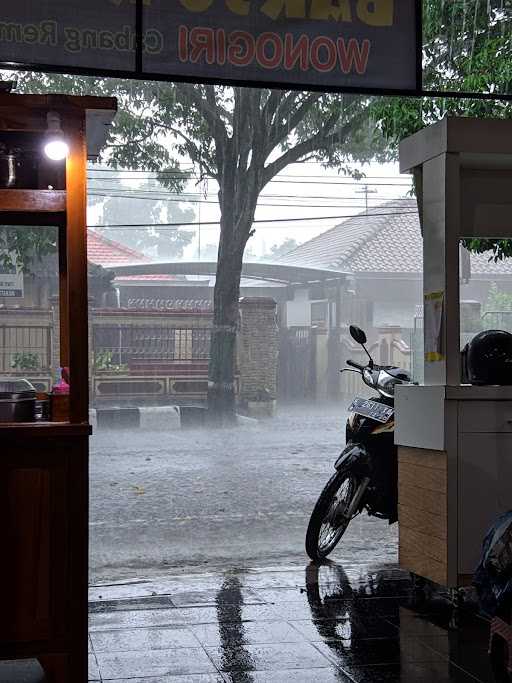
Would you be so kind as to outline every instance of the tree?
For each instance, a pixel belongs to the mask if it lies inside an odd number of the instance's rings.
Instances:
[[[435,90],[477,92],[511,93],[512,88],[512,12],[502,0],[453,0],[446,2],[439,0],[423,0],[423,18],[424,60],[423,77],[425,87]],[[383,98],[374,102],[373,115],[397,158],[400,140],[441,119],[446,115],[488,118],[509,118],[512,114],[512,103],[500,100],[436,98]],[[464,242],[465,246],[474,253],[491,252],[491,258],[496,261],[512,255],[512,240],[494,240],[472,239]],[[421,205],[419,179],[415,177],[415,188],[418,199]]]
[[[0,230],[0,264],[6,267],[14,264],[26,273],[30,273],[33,262],[40,260],[57,250],[57,231],[52,227],[25,228],[21,229],[19,227],[1,225]]]
[[[487,299],[484,306],[484,310],[487,312],[505,312],[512,311],[512,294],[500,290],[496,282],[493,282],[488,292]]]
[[[214,312],[210,351],[208,405],[209,411],[216,422],[230,422],[235,415],[234,372],[235,343],[239,316],[238,307],[243,254],[248,240],[254,232],[253,222],[259,195],[268,183],[290,164],[312,158],[346,173],[351,173],[349,162],[361,163],[374,158],[386,158],[386,152],[379,130],[372,126],[369,117],[369,98],[313,93],[184,84],[167,84],[27,73],[20,76],[20,88],[26,92],[56,91],[78,94],[99,93],[116,96],[119,100],[120,112],[110,133],[103,161],[113,168],[133,168],[159,172],[159,180],[168,187],[179,184],[179,159],[187,156],[194,165],[198,180],[213,179],[217,183],[221,217],[217,269],[214,293]]]
[[[207,243],[207,244],[201,247],[201,260],[208,261],[216,261],[218,254],[218,244],[211,243]]]
[[[269,253],[264,255],[263,258],[266,259],[273,260],[271,259],[277,260],[281,257],[287,254],[296,248],[300,244],[293,238],[285,238],[285,240],[279,244],[274,244],[270,249]]]
[[[153,182],[145,181],[137,190],[120,186],[112,190],[107,190],[107,197],[102,205],[103,224],[117,227],[103,227],[102,232],[108,237],[143,253],[151,252],[162,258],[181,258],[184,248],[189,245],[193,238],[193,233],[176,227],[162,227],[160,223],[183,223],[192,222],[195,217],[195,211],[189,207],[182,207],[175,197],[165,198],[165,190],[159,194]],[[146,225],[147,227],[136,229],[125,227],[130,224]]]

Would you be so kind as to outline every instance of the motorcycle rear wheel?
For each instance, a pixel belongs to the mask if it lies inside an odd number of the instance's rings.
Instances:
[[[321,560],[327,557],[334,549],[347,529],[350,519],[343,518],[343,510],[347,510],[350,505],[358,487],[358,479],[348,468],[336,472],[326,484],[312,512],[307,531],[305,544],[306,552],[312,560]]]

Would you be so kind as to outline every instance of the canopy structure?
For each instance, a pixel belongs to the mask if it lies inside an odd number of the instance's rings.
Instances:
[[[334,269],[317,268],[287,264],[264,262],[249,262],[243,264],[241,277],[285,285],[300,285],[332,281],[344,281],[348,274]],[[217,261],[168,261],[170,262],[114,265],[105,264],[105,267],[114,272],[116,276],[158,274],[187,275],[197,275],[214,276],[217,269]]]

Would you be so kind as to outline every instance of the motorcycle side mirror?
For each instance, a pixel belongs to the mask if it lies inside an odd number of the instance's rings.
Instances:
[[[358,343],[362,345],[366,344],[367,338],[365,332],[360,328],[356,326],[350,324],[349,330],[351,337]]]

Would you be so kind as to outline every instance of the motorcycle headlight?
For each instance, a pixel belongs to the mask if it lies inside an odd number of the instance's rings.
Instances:
[[[384,371],[381,371],[379,375],[378,386],[379,390],[385,395],[390,398],[394,397],[394,392],[396,384],[400,384],[401,382]]]

